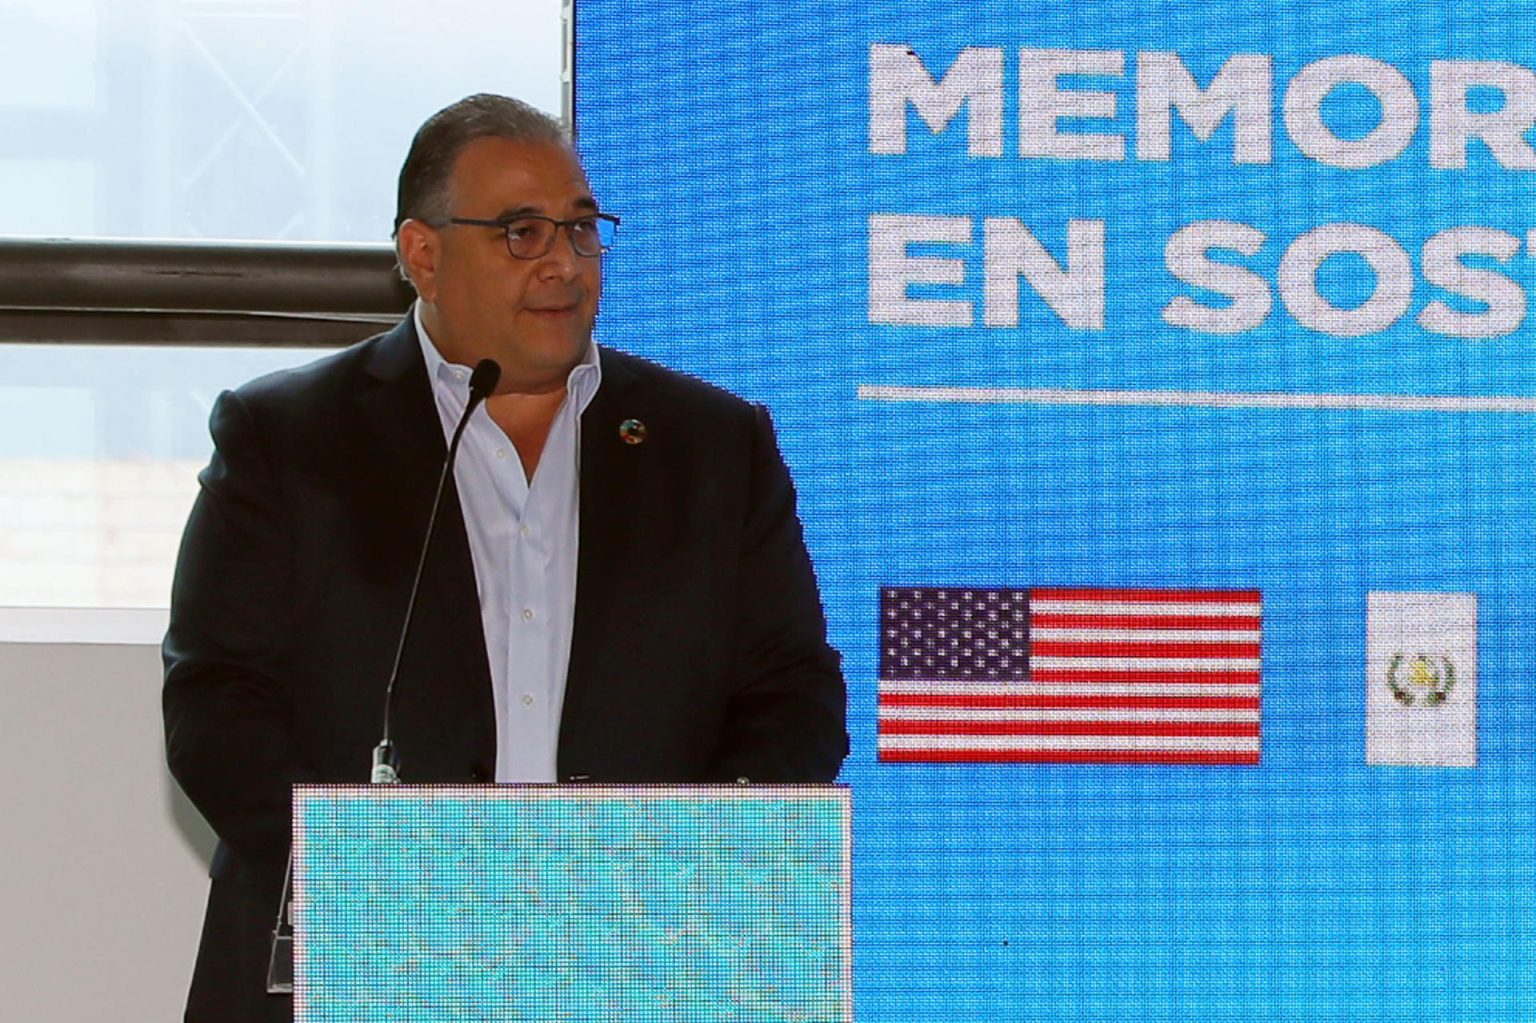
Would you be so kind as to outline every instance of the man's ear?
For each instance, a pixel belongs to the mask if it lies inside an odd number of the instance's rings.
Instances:
[[[439,249],[439,237],[437,231],[422,221],[409,219],[402,223],[397,232],[395,241],[397,258],[402,269],[420,297],[427,302],[434,302],[437,290],[436,281],[436,267]]]

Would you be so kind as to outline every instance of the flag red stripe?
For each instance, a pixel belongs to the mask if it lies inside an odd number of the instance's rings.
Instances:
[[[879,733],[890,735],[999,735],[1084,736],[1107,735],[1121,736],[1226,737],[1255,737],[1259,735],[1259,722],[1180,721],[966,721],[901,719],[879,721]]]
[[[1130,589],[1081,588],[1077,589],[1031,589],[1028,594],[1031,600],[1134,603],[1199,603],[1226,604],[1259,603],[1262,592],[1258,590],[1236,591],[1222,591],[1200,590],[1189,591]]]
[[[1259,643],[1249,642],[1116,642],[1042,640],[1031,644],[1030,656],[1085,657],[1228,657],[1251,658],[1260,656],[1261,648]]]
[[[1261,627],[1261,617],[1255,616],[1171,615],[1167,616],[1106,614],[1034,613],[1029,618],[1030,628],[1128,628],[1213,630],[1217,631],[1256,630]]]
[[[1260,763],[1260,754],[1255,751],[1192,751],[1174,750],[1160,751],[1138,750],[997,750],[904,749],[900,750],[879,750],[878,761],[890,763],[1052,763],[1146,763],[1221,765],[1256,765]]]
[[[1091,708],[1167,709],[1260,709],[1259,697],[1060,696],[1026,695],[881,694],[878,705],[893,707],[964,707],[982,709],[1058,709]]]
[[[1112,669],[1074,669],[1053,668],[1035,670],[1030,681],[1038,682],[1169,683],[1192,684],[1206,683],[1217,684],[1260,684],[1259,671],[1208,671],[1200,669],[1144,671],[1123,671]]]

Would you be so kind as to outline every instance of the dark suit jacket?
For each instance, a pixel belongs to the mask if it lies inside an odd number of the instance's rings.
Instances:
[[[264,994],[268,945],[288,846],[290,787],[294,782],[364,782],[381,729],[382,698],[446,444],[410,319],[393,330],[304,368],[267,376],[221,396],[210,420],[216,447],[182,542],[165,645],[164,710],[171,772],[222,839],[187,1013],[190,1020],[288,1019],[292,1001]],[[582,418],[577,603],[558,752],[560,778],[598,782],[831,781],[845,756],[844,691],[794,507],[794,492],[764,409],[634,357],[603,350],[601,386]],[[472,560],[456,498],[450,489],[429,559],[398,684],[392,726],[403,781],[469,783],[493,780],[496,725]],[[644,443],[626,444],[618,426],[633,417],[647,426]]]

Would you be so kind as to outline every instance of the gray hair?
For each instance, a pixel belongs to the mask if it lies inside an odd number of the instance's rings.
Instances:
[[[449,184],[455,161],[467,144],[482,138],[498,138],[516,142],[550,142],[570,146],[570,134],[559,120],[518,99],[484,93],[466,97],[431,116],[416,133],[399,176],[397,207],[392,237],[406,219],[441,221],[451,215]]]

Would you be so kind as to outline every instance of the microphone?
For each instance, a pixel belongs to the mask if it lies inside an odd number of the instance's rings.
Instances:
[[[390,715],[395,688],[427,556],[446,484],[451,475],[460,439],[475,408],[491,394],[500,378],[500,367],[493,359],[481,359],[470,376],[468,402],[452,436],[434,498],[423,545],[411,589],[394,661],[385,694],[383,738],[373,752],[371,782],[377,784],[399,783],[395,750],[390,737]],[[271,939],[266,989],[269,994],[292,994],[294,989],[292,905],[293,856],[290,850],[277,916]]]
[[[493,359],[482,359],[474,368],[469,383],[469,400],[453,434],[434,498],[424,541],[412,586],[395,658],[385,695],[383,737],[373,753],[371,783],[386,784],[399,782],[395,752],[390,736],[390,714],[393,696],[427,556],[446,484],[451,475],[459,441],[473,410],[493,392],[500,375],[500,367]],[[272,932],[267,979],[267,993],[272,994],[293,994],[293,953],[292,900],[293,856],[290,850],[276,921]]]
[[[382,737],[372,756],[371,782],[377,784],[399,783],[398,762],[395,748],[390,736],[392,702],[415,608],[417,597],[447,482],[451,477],[460,439],[474,410],[490,395],[499,380],[501,370],[498,363],[488,358],[479,361],[472,372],[469,382],[469,399],[451,439],[438,483],[401,630],[393,665],[386,688]]]

